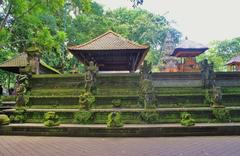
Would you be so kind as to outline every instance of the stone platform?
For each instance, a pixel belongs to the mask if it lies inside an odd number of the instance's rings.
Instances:
[[[91,125],[65,124],[62,124],[57,127],[46,127],[42,124],[12,124],[5,126],[0,127],[0,135],[12,135],[35,136],[59,136],[82,137],[140,137],[149,137],[172,136],[207,136],[230,135],[240,135],[240,123],[220,123],[208,124],[197,124],[191,127],[185,127],[178,124],[127,124],[123,126],[125,127],[119,128],[109,128],[102,124],[96,125],[97,124]]]

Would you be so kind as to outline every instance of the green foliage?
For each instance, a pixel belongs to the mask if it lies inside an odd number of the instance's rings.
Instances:
[[[3,114],[0,114],[0,127],[2,125],[6,125],[10,123],[10,120],[7,115]]]
[[[203,59],[207,59],[209,62],[213,62],[214,64],[214,71],[222,71],[226,70],[226,69],[225,65],[226,61],[218,52],[218,44],[221,44],[218,42],[212,42],[210,45],[211,48],[203,54],[202,54],[197,58],[199,62],[205,60]]]
[[[214,105],[214,101],[212,93],[212,90],[210,89],[206,89],[205,92],[205,97],[204,104],[208,104],[209,106],[213,106]]]
[[[92,120],[93,114],[92,112],[83,110],[79,110],[81,111],[75,113],[74,116],[74,122],[81,124],[87,124]]]
[[[9,31],[8,33],[7,29],[1,29],[0,32],[0,46],[3,45],[7,44],[9,40],[10,36]]]
[[[107,127],[123,127],[123,123],[121,118],[121,114],[118,112],[111,112],[108,116],[107,123]]]
[[[140,117],[144,122],[149,123],[156,123],[154,122],[158,121],[159,117],[159,115],[156,110],[146,110],[143,112],[141,112]]]
[[[214,63],[214,70],[217,71],[226,71],[226,68],[225,63],[231,59],[233,57],[240,54],[240,38],[238,37],[239,38],[234,38],[229,40],[219,41],[215,41],[209,44],[211,48],[208,51],[198,57],[198,61],[201,61],[205,59],[208,59],[209,61]]]
[[[83,65],[79,64],[77,60],[72,55],[68,53],[67,48],[68,45],[81,44],[88,41],[109,30],[115,31],[123,36],[139,43],[145,43],[151,45],[152,48],[147,59],[155,65],[157,65],[161,54],[159,47],[161,47],[167,31],[170,31],[176,43],[177,43],[181,35],[176,29],[172,28],[169,21],[165,17],[153,14],[145,10],[139,9],[129,9],[123,8],[105,12],[103,7],[97,3],[90,0],[51,0],[7,0],[3,2],[0,12],[3,20],[6,16],[7,21],[1,22],[0,29],[0,61],[3,61],[14,55],[25,51],[26,49],[34,44],[40,49],[42,55],[42,59],[49,65],[63,72],[69,73],[72,69],[73,65],[77,66],[78,71],[83,71]],[[142,4],[142,0],[138,1],[131,1],[136,5]]]
[[[24,123],[26,121],[27,117],[26,113],[26,109],[22,108],[18,109],[16,109],[16,112],[15,110],[11,116],[10,114],[10,119],[11,123]]]
[[[89,92],[82,92],[79,97],[79,101],[80,107],[81,109],[85,109],[87,110],[91,108],[95,101],[95,97]]]
[[[178,43],[179,39],[181,35],[177,30],[171,27],[169,22],[167,21],[165,17],[153,14],[145,10],[139,9],[130,9],[122,8],[111,11],[108,11],[102,15],[101,8],[99,12],[94,12],[94,9],[92,14],[82,14],[76,17],[68,28],[67,31],[67,35],[69,39],[70,44],[77,44],[86,42],[109,30],[112,30],[131,40],[132,40],[141,44],[149,44],[151,47],[150,53],[148,54],[147,59],[154,65],[158,64],[161,53],[159,49],[163,44],[167,31],[170,31],[173,37],[175,43]],[[99,6],[97,8],[99,11]]]
[[[181,124],[181,125],[186,126],[194,126],[195,124],[195,120],[193,119],[192,118],[190,113],[186,112],[182,112],[181,115],[181,122],[180,120]]]
[[[55,114],[57,113],[54,112],[46,112],[44,115],[44,125],[48,127],[57,126],[59,126],[60,125],[59,116]]]
[[[231,118],[230,115],[230,111],[228,109],[224,108],[213,108],[212,112],[214,116],[218,121],[225,122],[229,122]]]
[[[111,101],[113,102],[112,103],[114,107],[120,107],[121,105],[121,99],[115,99]]]

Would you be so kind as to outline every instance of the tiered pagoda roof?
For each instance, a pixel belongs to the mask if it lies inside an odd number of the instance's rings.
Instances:
[[[171,56],[180,57],[195,57],[199,55],[209,49],[208,48],[208,47],[196,42],[189,40],[187,38],[183,41],[176,47]]]
[[[84,44],[68,47],[68,49],[74,56],[80,60],[83,64],[88,65],[90,61],[94,61],[97,65],[98,66],[100,71],[135,71],[140,66],[144,59],[149,49],[149,46],[145,45],[140,45],[125,38],[114,32],[110,31],[107,32],[92,40]]]

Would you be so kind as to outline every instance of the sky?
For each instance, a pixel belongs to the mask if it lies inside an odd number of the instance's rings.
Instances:
[[[179,30],[179,31],[183,33],[183,37],[187,36],[191,40],[205,44],[207,44],[214,40],[222,40],[240,37],[240,0],[144,0],[144,4],[139,7],[149,11],[155,14],[164,15],[166,16],[168,20],[172,21],[172,26]],[[121,7],[127,7],[132,9],[130,0],[94,0],[103,5],[105,9],[115,9]]]

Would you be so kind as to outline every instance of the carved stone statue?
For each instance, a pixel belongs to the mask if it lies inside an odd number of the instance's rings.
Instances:
[[[156,105],[155,104],[156,99],[154,91],[154,87],[151,80],[146,79],[144,80],[143,81],[142,86],[142,90],[144,97],[144,108],[152,108]]]
[[[86,69],[85,78],[85,90],[86,92],[90,92],[92,93],[96,88],[96,76],[98,71],[98,67],[96,65],[95,66],[93,61],[90,61],[89,65]]]
[[[213,63],[209,64],[208,63],[208,62],[205,58],[205,60],[201,62],[201,75],[204,89],[205,88],[211,88],[215,86],[216,85],[215,82],[215,78],[216,78],[213,67]]]
[[[93,88],[94,82],[93,78],[94,80],[92,73],[89,71],[88,70],[85,74],[85,91],[87,92],[91,92]]]
[[[141,66],[140,71],[140,79],[142,80],[147,79],[151,79],[151,73],[152,75],[151,69],[152,67],[151,63],[149,63],[145,60],[143,65]]]
[[[222,103],[222,94],[221,87],[213,87],[213,101],[215,106],[220,106]]]
[[[215,87],[216,85],[215,81],[216,77],[216,75],[215,75],[213,67],[214,65],[212,62],[209,66],[209,86],[211,87]]]
[[[92,105],[95,101],[95,97],[89,92],[82,92],[79,97],[80,110],[81,109],[85,109],[86,110],[90,109]]]
[[[17,84],[20,84],[18,85],[23,84],[27,91],[29,88],[29,76],[27,75],[23,75],[19,74],[18,76],[17,74],[16,81],[17,79]]]
[[[16,88],[16,93],[17,97],[16,98],[16,106],[19,107],[25,106],[25,102],[24,95],[26,93],[26,89],[24,84],[18,84]]]
[[[24,96],[29,89],[29,77],[27,75],[23,75],[19,74],[16,79],[17,80],[16,91],[16,106],[19,107],[25,106],[25,105],[27,101],[28,100],[25,100]]]
[[[151,64],[146,61],[143,62],[145,63],[141,66],[140,71],[140,81],[139,85],[140,85],[139,97],[139,101],[144,104],[144,107],[147,108],[153,108],[155,104],[155,97],[154,88],[151,78],[152,80],[151,76],[152,72],[151,71]]]

